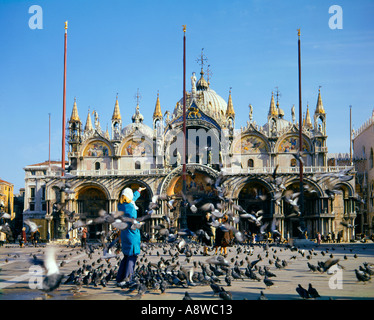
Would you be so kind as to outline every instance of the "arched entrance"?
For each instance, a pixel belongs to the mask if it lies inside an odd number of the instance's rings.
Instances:
[[[192,200],[201,199],[197,205],[198,209],[195,213],[188,207],[186,212],[187,220],[187,226],[191,231],[195,231],[201,228],[204,215],[205,213],[198,208],[205,203],[210,202],[215,205],[220,201],[210,184],[215,179],[215,175],[212,177],[215,172],[211,169],[204,166],[194,165],[187,165],[186,188],[187,196]],[[182,200],[182,186],[183,182],[180,169],[179,171],[174,172],[166,189],[166,194],[171,197],[180,201]],[[180,211],[179,205],[175,213],[179,218]],[[211,170],[212,174],[209,174]]]
[[[320,210],[319,195],[319,191],[313,186],[304,181],[304,194],[303,192],[304,200],[304,214],[303,212],[305,226],[308,232],[308,238],[314,238],[318,230],[318,224],[317,222]],[[292,206],[284,197],[282,203],[282,212],[285,218],[284,229],[285,235],[289,235],[291,237],[299,237],[301,234],[298,228],[300,225],[300,220]],[[300,191],[300,186],[299,181],[295,181],[287,186],[283,194],[284,196],[288,193],[292,194],[297,195],[298,199],[297,203],[300,207],[299,195]]]
[[[108,212],[109,208],[109,203],[107,197],[105,193],[102,189],[97,186],[91,186],[93,185],[84,187],[78,191],[77,198],[77,212],[79,213],[82,220],[86,221],[90,219],[94,219],[98,217],[98,212],[102,209]],[[100,237],[96,234],[104,229],[102,224],[94,224],[88,226],[88,239],[97,239]]]
[[[261,209],[263,212],[263,217],[262,222],[270,221],[272,214],[271,199],[271,195],[267,187],[262,182],[255,180],[247,182],[241,190],[238,197],[238,202],[240,206],[249,213],[257,212]],[[245,219],[240,219],[240,230],[246,231],[257,234],[259,231],[259,227]]]

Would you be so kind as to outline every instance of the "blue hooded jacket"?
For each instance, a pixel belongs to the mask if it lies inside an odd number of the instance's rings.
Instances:
[[[141,238],[139,229],[133,230],[128,228],[121,231],[121,242],[122,250],[123,254],[129,256],[136,255],[140,254],[140,246]],[[137,212],[133,204],[124,202],[118,204],[118,210],[124,212],[124,217],[137,218]],[[140,197],[140,193],[137,191],[135,191],[133,197],[134,202]]]

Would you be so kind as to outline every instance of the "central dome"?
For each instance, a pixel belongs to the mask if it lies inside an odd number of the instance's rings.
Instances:
[[[227,102],[219,95],[212,89],[210,88],[208,83],[203,77],[203,72],[201,72],[201,77],[197,83],[194,74],[191,78],[192,87],[191,92],[186,92],[186,108],[189,108],[194,101],[200,110],[221,124],[226,122],[226,118]],[[175,118],[180,116],[182,112],[183,108],[183,97],[176,105],[173,114]]]

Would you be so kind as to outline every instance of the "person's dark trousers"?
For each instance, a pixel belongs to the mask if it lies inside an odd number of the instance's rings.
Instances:
[[[137,258],[137,255],[134,255],[130,256],[124,255],[118,270],[116,279],[117,283],[119,283],[125,280],[129,280],[130,276],[134,273],[134,269]]]

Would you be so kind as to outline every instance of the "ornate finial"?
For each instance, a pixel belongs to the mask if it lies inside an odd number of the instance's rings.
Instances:
[[[319,86],[319,93],[320,91],[320,90],[322,86],[320,84]]]
[[[203,53],[204,48],[202,48],[200,58],[196,59],[197,62],[200,63],[201,67],[201,70],[203,70],[204,61],[207,61],[207,59],[205,55]]]
[[[203,78],[204,73],[203,69],[204,61],[207,61],[207,59],[204,55],[203,52],[204,48],[203,47],[201,53],[200,58],[196,59],[196,62],[200,63],[201,67],[201,71],[200,73],[201,77],[197,83],[196,86],[197,90],[207,90],[209,87],[209,85],[207,81]]]
[[[186,25],[182,25],[183,29],[184,34],[186,31]]]
[[[281,95],[279,91],[278,87],[274,87],[276,88],[276,95],[275,93],[276,97],[276,104],[278,108],[279,106],[279,98]]]
[[[210,65],[209,64],[206,72],[207,76],[207,81],[209,86],[210,84],[210,79],[213,73],[212,73],[210,69]]]
[[[136,99],[137,103],[138,106],[139,104],[139,103],[142,97],[139,91],[139,89],[138,87],[136,95],[133,97]]]
[[[298,37],[300,37],[300,29],[297,29],[298,33]]]
[[[65,30],[69,29],[68,28],[68,21],[65,21]]]

